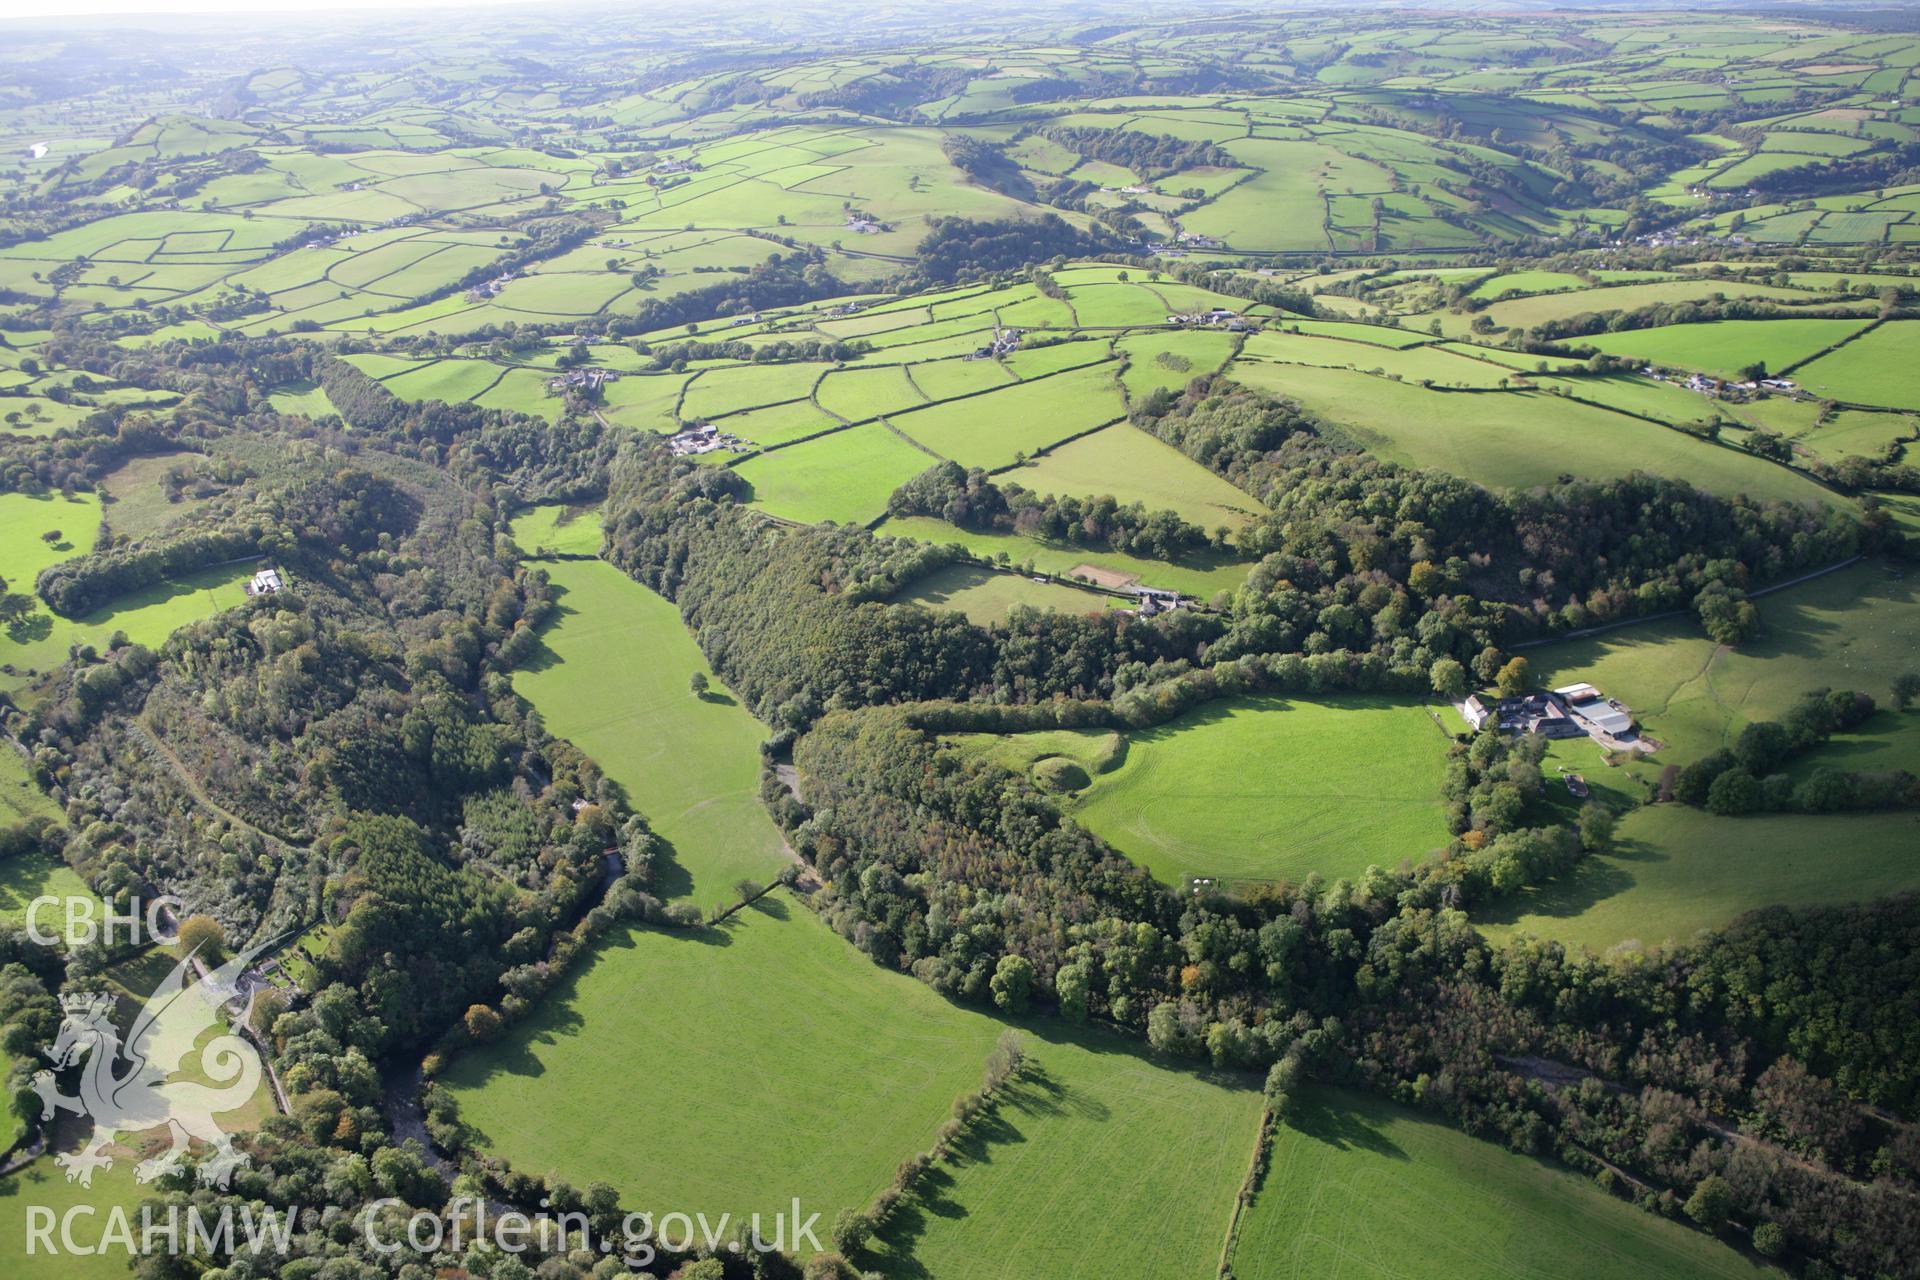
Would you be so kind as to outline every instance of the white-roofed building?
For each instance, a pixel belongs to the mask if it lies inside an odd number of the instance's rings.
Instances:
[[[1589,727],[1611,737],[1623,737],[1632,730],[1633,718],[1629,710],[1605,696],[1600,690],[1588,683],[1579,683],[1555,689],[1553,692],[1565,701],[1572,715]]]

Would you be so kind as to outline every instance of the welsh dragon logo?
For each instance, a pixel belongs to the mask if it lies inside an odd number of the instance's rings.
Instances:
[[[49,1121],[62,1109],[93,1119],[93,1135],[82,1150],[55,1156],[67,1179],[89,1187],[94,1171],[114,1164],[108,1149],[119,1135],[167,1128],[170,1148],[135,1166],[136,1179],[144,1184],[180,1168],[194,1138],[215,1149],[197,1170],[200,1184],[224,1189],[249,1158],[215,1120],[216,1115],[239,1108],[252,1098],[263,1076],[259,1051],[241,1035],[226,1030],[209,1041],[199,1053],[200,1074],[215,1084],[173,1079],[203,1033],[221,1022],[221,1009],[241,998],[240,979],[263,946],[255,946],[216,969],[200,974],[191,953],[177,964],[135,1017],[124,1044],[112,1019],[113,998],[95,993],[63,995],[64,1019],[53,1045],[42,1053],[60,1071],[81,1062],[78,1097],[60,1094],[53,1070],[39,1070],[32,1083]]]

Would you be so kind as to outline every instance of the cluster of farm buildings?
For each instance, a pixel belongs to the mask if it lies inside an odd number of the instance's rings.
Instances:
[[[1605,746],[1630,746],[1637,742],[1632,712],[1591,684],[1579,683],[1548,691],[1537,689],[1514,697],[1490,700],[1476,694],[1459,703],[1460,713],[1476,732],[1489,723],[1507,733],[1537,733],[1548,738],[1591,737]]]
[[[1677,383],[1686,389],[1715,398],[1726,397],[1740,399],[1755,392],[1768,391],[1792,395],[1798,395],[1798,385],[1790,379],[1774,377],[1745,381],[1726,381],[1695,372]],[[1666,381],[1665,374],[1650,366],[1641,370],[1641,375],[1657,381]]]
[[[601,392],[606,384],[619,378],[619,372],[600,368],[583,368],[571,369],[548,380],[546,386],[550,394],[563,394],[570,392],[581,392],[593,397]]]
[[[1186,313],[1169,314],[1166,318],[1167,323],[1183,327],[1209,327],[1224,328],[1231,331],[1245,331],[1252,328],[1251,322],[1239,314],[1228,309],[1218,307],[1206,310]]]
[[[686,427],[669,438],[667,442],[671,453],[677,456],[699,455],[724,450],[739,453],[751,452],[756,448],[755,444],[732,433],[721,431],[710,422],[700,422]]]
[[[968,360],[993,359],[1006,355],[1018,347],[1022,337],[1022,331],[1016,328],[996,328],[993,339],[989,345],[978,347],[964,358]]]

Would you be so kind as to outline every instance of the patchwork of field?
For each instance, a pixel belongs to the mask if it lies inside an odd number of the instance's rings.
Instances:
[[[527,1171],[613,1183],[626,1201],[770,1215],[795,1196],[826,1219],[876,1192],[909,1146],[931,1140],[952,1096],[974,1085],[1001,1023],[946,1003],[918,981],[874,967],[781,893],[712,930],[689,934],[639,927],[616,933],[503,1041],[458,1058],[443,1079],[489,1150]],[[1009,1091],[992,1123],[978,1127],[856,1262],[894,1277],[1112,1273],[1121,1256],[1160,1275],[1210,1276],[1252,1144],[1260,1098],[1250,1087],[1159,1067],[1104,1033],[1038,1022],[1018,1024],[1035,1071]],[[1367,1100],[1318,1094],[1296,1127],[1283,1132],[1269,1188],[1287,1187],[1310,1166],[1315,1185],[1379,1178],[1372,1164],[1391,1143],[1394,1175],[1409,1189],[1443,1182],[1471,1205],[1519,1200],[1557,1205],[1559,1218],[1605,1240],[1606,1255],[1673,1274],[1728,1274],[1730,1254],[1541,1166]],[[777,837],[758,806],[732,802],[720,740],[751,770],[753,728],[743,712],[721,703],[712,709],[741,727],[721,735],[658,704],[595,753],[649,812],[702,884],[729,858],[720,843]],[[587,660],[569,631],[591,629],[600,702],[628,704],[636,695],[603,682],[646,664],[615,660],[612,651],[692,650],[669,607],[603,564],[560,562],[548,566],[567,593],[546,642],[554,651]],[[1317,1207],[1302,1228],[1300,1195],[1263,1193],[1246,1219],[1236,1265],[1245,1274],[1300,1275],[1289,1249],[1316,1254],[1331,1222]],[[1378,1257],[1413,1256],[1425,1234],[1410,1217],[1368,1234]],[[557,733],[576,717],[545,674],[518,682]],[[1295,705],[1272,715],[1317,717],[1293,742],[1320,737],[1342,715],[1373,716],[1376,708]],[[1445,743],[1419,708],[1377,709],[1403,729]],[[628,744],[657,736],[699,759],[696,768]],[[679,662],[667,661],[658,683],[694,711]],[[768,1047],[805,1043],[780,1072],[766,1071]],[[1556,1256],[1560,1245],[1518,1237],[1506,1248]],[[639,621],[622,611],[621,597],[656,601]],[[1028,1228],[1036,1213],[1055,1223],[1038,1242]],[[660,805],[665,787],[699,819]],[[743,1115],[780,1117],[778,1128],[740,1123]],[[631,1106],[598,1105],[612,1088]],[[657,1150],[663,1131],[671,1137],[671,1160]]]
[[[513,23],[377,48],[407,74],[309,67],[174,69],[58,98],[26,40],[0,81],[0,428],[22,484],[116,436],[181,442],[81,470],[74,495],[0,494],[0,578],[22,593],[49,564],[170,529],[208,499],[168,493],[200,447],[204,398],[116,378],[191,387],[193,362],[331,349],[407,403],[451,402],[664,436],[707,422],[738,442],[698,461],[734,470],[754,508],[780,521],[855,523],[979,556],[909,584],[893,600],[999,624],[1023,608],[1087,614],[1126,601],[1058,579],[1173,588],[1205,602],[1244,583],[1259,501],[1142,428],[1141,405],[1214,372],[1290,400],[1378,459],[1514,489],[1651,470],[1729,497],[1856,507],[1860,477],[1899,529],[1920,537],[1920,505],[1897,467],[1920,439],[1920,324],[1905,250],[1920,242],[1920,186],[1898,185],[1920,140],[1920,39],[1806,13],[1266,14],[992,26],[882,48],[911,7],[852,42],[803,13],[713,14],[672,35],[625,16],[541,46]],[[853,1264],[888,1277],[1610,1277],[1772,1275],[1747,1256],[1577,1178],[1376,1099],[1311,1087],[1276,1139],[1271,1170],[1221,1255],[1262,1103],[1254,1080],[1173,1069],[1117,1035],[1016,1019],[1035,1066]],[[712,928],[619,927],[500,1040],[455,1059],[445,1080],[488,1151],[523,1171],[615,1186],[624,1204],[739,1214],[861,1206],[936,1132],[1007,1023],[876,965],[783,889]],[[1728,649],[1686,617],[1526,651],[1541,683],[1590,680],[1635,709],[1658,752],[1611,766],[1586,740],[1554,744],[1543,767],[1583,770],[1622,818],[1615,848],[1475,916],[1496,941],[1526,933],[1597,949],[1679,943],[1761,905],[1847,902],[1920,888],[1910,813],[1731,819],[1643,800],[1663,767],[1699,758],[1814,688],[1861,688],[1884,709],[1790,768],[1920,769],[1920,715],[1883,706],[1920,649],[1920,610],[1901,562],[1872,561],[1760,600],[1760,633]],[[953,743],[1033,776],[1073,816],[1166,883],[1349,877],[1421,857],[1448,840],[1441,789],[1453,712],[1380,697],[1221,700],[1152,730],[954,736]],[[759,799],[766,730],[721,686],[672,605],[602,562],[598,510],[549,504],[519,511],[509,537],[554,583],[559,608],[512,684],[552,731],[596,758],[667,843],[656,892],[707,909],[791,862]],[[1171,509],[1222,544],[1181,564],[887,514],[897,487],[944,459],[1037,492]],[[244,564],[204,568],[69,621],[39,608],[0,637],[0,696],[119,632],[146,645],[243,600]],[[134,1201],[130,1157],[82,1193],[42,1161],[0,1183],[0,1254],[26,1279],[125,1271],[119,1258],[18,1260],[23,1206]],[[310,381],[264,386],[248,408],[315,420],[287,437],[346,456],[371,437]],[[0,921],[39,894],[90,892],[64,863],[37,853],[0,863]],[[0,750],[0,817],[59,816],[18,753]],[[1743,381],[1757,364],[1800,390],[1724,398],[1686,388],[1687,373]],[[108,970],[128,1004],[168,962],[157,953]],[[58,365],[77,327],[125,358]],[[580,362],[618,376],[577,398],[552,384]],[[289,972],[325,942],[324,924],[292,944]],[[1598,374],[1591,351],[1652,368]]]
[[[866,1203],[908,1151],[929,1143],[955,1095],[975,1086],[1001,1024],[949,1004],[912,978],[878,969],[781,893],[712,930],[689,933],[640,928],[617,933],[500,1043],[458,1058],[446,1078],[467,1120],[516,1168],[615,1184],[625,1202],[682,1204],[689,1210],[777,1213],[795,1196],[830,1222],[836,1209]],[[1022,1030],[1039,1071],[1010,1098],[1006,1124],[980,1131],[992,1159],[967,1159],[936,1202],[986,1205],[1031,1195],[1076,1197],[1089,1211],[1059,1239],[1059,1248],[1113,1247],[1101,1224],[1138,1213],[1167,1226],[1158,1245],[1171,1273],[1201,1274],[1217,1247],[1225,1210],[1251,1151],[1258,1094],[1150,1064],[1119,1040],[1037,1024]],[[734,788],[755,778],[757,728],[728,698],[696,703],[685,689],[693,648],[671,607],[602,563],[556,562],[549,567],[566,594],[545,642],[560,658],[592,667],[592,680],[576,690],[551,666],[515,680],[554,730],[592,751],[644,809],[709,897],[739,865],[735,846],[777,846],[778,836],[754,797]],[[914,1251],[899,1275],[956,1253],[1015,1267],[1021,1245],[985,1216],[933,1214],[939,1231],[910,1211],[883,1248]],[[1121,1182],[1099,1174],[1073,1153],[1109,1152],[1136,1172]],[[1198,1128],[1212,1138],[1202,1161],[1169,1139]],[[579,700],[622,708],[617,719],[583,725]],[[998,1148],[1040,1161],[1015,1178]],[[1220,1215],[1190,1213],[1192,1199],[1220,1206]],[[768,1050],[779,1052],[791,1069],[767,1071]],[[777,1133],[741,1117],[780,1117]],[[602,1102],[612,1088],[629,1104],[609,1110]],[[672,1160],[657,1150],[663,1132],[672,1136]]]
[[[1075,802],[1074,817],[1165,882],[1178,887],[1192,877],[1299,881],[1315,871],[1327,879],[1357,876],[1372,864],[1395,867],[1445,845],[1449,838],[1440,788],[1449,735],[1418,705],[1355,697],[1322,700],[1234,699],[1208,703],[1165,725],[1127,734],[1124,751],[1115,754],[1104,731],[1023,735],[958,735],[954,740],[965,750],[989,752],[1008,766],[1025,770],[1057,756],[1078,763],[1088,782]]]

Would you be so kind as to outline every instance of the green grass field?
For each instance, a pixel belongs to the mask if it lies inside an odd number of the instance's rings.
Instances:
[[[597,508],[574,508],[561,504],[547,504],[524,511],[513,519],[508,534],[524,553],[536,557],[555,555],[578,556],[595,556],[599,554],[603,538],[600,516]]]
[[[5,578],[10,590],[29,589],[40,571],[52,564],[91,552],[97,537],[100,518],[100,501],[93,493],[78,493],[67,499],[56,493],[32,494],[15,492],[0,495],[0,578]],[[58,533],[58,537],[50,540],[44,535]]]
[[[53,801],[31,781],[26,758],[16,750],[0,750],[0,823],[37,815],[59,818],[62,814]]]
[[[1234,699],[1209,703],[1168,724],[1131,733],[1123,761],[1109,773],[1096,775],[1074,811],[1077,819],[1164,881],[1177,886],[1190,876],[1299,880],[1315,870],[1328,878],[1357,875],[1372,863],[1392,867],[1443,846],[1448,838],[1440,789],[1447,739],[1420,705],[1357,697],[1324,700]],[[969,749],[1018,753],[1025,736],[961,735],[956,741]],[[1037,735],[1028,759],[1062,751],[1049,735]]]
[[[781,840],[759,805],[759,746],[765,732],[717,683],[704,700],[692,696],[687,685],[692,672],[713,675],[671,604],[601,561],[565,561],[548,566],[558,597],[558,616],[542,634],[542,648],[514,674],[514,688],[538,709],[551,732],[567,739],[594,758],[674,849],[673,866],[662,868],[657,892],[665,896],[691,896],[704,908],[731,894],[734,881],[745,876],[769,883],[783,864]]]
[[[1698,370],[1723,377],[1735,377],[1744,366],[1763,360],[1770,370],[1779,370],[1855,333],[1868,324],[1868,320],[1791,318],[1774,320],[1725,320],[1624,331],[1582,339],[1580,343],[1611,354],[1636,357],[1663,366]]]
[[[1209,531],[1222,526],[1237,528],[1261,508],[1257,500],[1157,438],[1128,423],[1120,423],[1061,446],[1025,465],[1004,473],[1004,478],[1036,492],[1085,497],[1112,496],[1123,504],[1140,501],[1150,510],[1166,508]]]
[[[865,1203],[904,1155],[929,1143],[955,1095],[975,1086],[1000,1023],[949,1004],[916,980],[878,969],[782,893],[715,930],[695,935],[640,928],[617,933],[500,1043],[457,1060],[447,1076],[468,1121],[516,1168],[614,1184],[626,1202],[689,1210],[774,1212],[798,1194],[809,1212]],[[1086,1212],[1054,1227],[1060,1256],[1135,1247],[1103,1224],[1140,1215],[1165,1226],[1154,1248],[1173,1274],[1203,1275],[1217,1250],[1228,1201],[1251,1149],[1256,1095],[1151,1065],[1120,1040],[1036,1024],[1026,1034],[1044,1073],[990,1131],[986,1158],[955,1169],[933,1212],[882,1249],[889,1272],[912,1276],[964,1256],[1018,1275],[1028,1242],[988,1206],[1034,1198],[1086,1205]],[[778,836],[755,799],[758,728],[735,706],[691,699],[685,677],[699,660],[672,607],[601,563],[555,563],[562,614],[544,638],[553,655],[515,678],[551,728],[594,754],[647,813],[704,892],[777,861]],[[1175,1135],[1207,1134],[1204,1158],[1176,1146]],[[1118,1180],[1089,1160],[1120,1160],[1132,1172]],[[770,851],[748,867],[739,861],[742,848]],[[981,1213],[946,1214],[950,1203],[983,1207]],[[769,1053],[789,1064],[769,1072]]]
[[[918,605],[937,611],[957,610],[976,623],[983,625],[1004,621],[1015,605],[1066,613],[1091,613],[1122,606],[1114,597],[1051,582],[1038,582],[1022,574],[989,570],[976,565],[958,564],[944,567],[910,584],[892,599],[892,603]]]
[[[861,524],[882,514],[894,489],[933,464],[935,459],[881,424],[867,424],[748,458],[735,469],[753,486],[754,504],[778,516],[808,524],[826,520]]]
[[[128,1213],[137,1246],[139,1226],[136,1209],[146,1191],[136,1183],[133,1170],[137,1155],[121,1151],[112,1168],[96,1171],[90,1188],[68,1181],[48,1154],[16,1174],[0,1179],[0,1259],[10,1280],[125,1280],[133,1257],[123,1250],[86,1255],[38,1250],[29,1255],[27,1231],[29,1207],[49,1209],[59,1219],[77,1207],[84,1211],[73,1218],[75,1242],[85,1247],[98,1242],[112,1207],[120,1206]]]
[[[621,1190],[623,1202],[691,1212],[777,1212],[795,1195],[830,1222],[837,1208],[861,1204],[886,1182],[899,1158],[928,1143],[955,1095],[975,1085],[998,1028],[989,1019],[955,1010],[921,983],[877,969],[782,893],[709,934],[696,937],[645,928],[616,933],[498,1045],[460,1058],[447,1075],[466,1121],[485,1134],[490,1148],[520,1169],[556,1172],[580,1185],[602,1178]]]
[[[275,412],[288,415],[305,416],[315,419],[339,415],[325,392],[317,383],[301,383],[288,386],[274,392],[269,397],[269,403]]]
[[[58,857],[43,851],[33,851],[0,862],[0,921],[24,926],[31,905],[36,898],[46,897],[95,899],[95,895],[83,880]],[[34,922],[44,935],[61,933],[66,916],[64,909],[43,908]]]
[[[1032,1024],[1021,1035],[1038,1071],[1009,1089],[993,1119],[962,1141],[956,1159],[930,1175],[927,1193],[898,1213],[860,1265],[873,1266],[892,1280],[934,1277],[970,1280],[1095,1280],[1118,1275],[1212,1277],[1228,1214],[1251,1152],[1260,1105],[1256,1092],[1155,1066],[1119,1037]]]
[[[1678,431],[1591,405],[1536,393],[1490,392],[1481,394],[1435,391],[1350,370],[1236,362],[1232,374],[1243,382],[1288,398],[1347,429],[1374,454],[1408,465],[1439,468],[1484,484],[1519,488],[1551,483],[1563,473],[1588,478],[1615,478],[1636,470],[1683,478],[1709,491],[1728,496],[1742,494],[1824,504],[1831,496],[1804,476],[1735,449],[1712,444]]]
[[[1630,1280],[1711,1277],[1732,1280],[1778,1275],[1700,1232],[1643,1211],[1568,1171],[1473,1138],[1419,1113],[1345,1090],[1314,1089],[1277,1135],[1268,1174],[1244,1216],[1231,1267],[1238,1280],[1396,1280],[1403,1277],[1445,1277],[1450,1280]]]
[[[184,496],[178,501],[169,501],[162,483],[167,472],[176,466],[190,466],[202,456],[189,452],[171,452],[138,456],[130,459],[101,479],[99,487],[110,501],[103,503],[106,518],[114,534],[136,539],[165,528],[199,507],[205,500]]]
[[[109,605],[76,619],[59,618],[42,608],[17,632],[0,633],[0,662],[13,665],[14,675],[0,675],[0,688],[13,689],[28,681],[30,672],[45,672],[66,661],[71,645],[104,646],[115,632],[124,632],[131,642],[156,647],[178,628],[241,604],[246,599],[244,585],[253,573],[252,562],[201,570],[118,597]]]
[[[1562,878],[1476,913],[1476,923],[1495,940],[1521,931],[1601,951],[1628,942],[1650,947],[1689,941],[1699,930],[1723,926],[1745,912],[1769,905],[1807,906],[1862,901],[1920,888],[1920,819],[1907,812],[1831,815],[1770,815],[1725,819],[1677,803],[1635,809],[1620,822],[1613,852],[1587,859]]]
[[[1905,409],[1920,409],[1920,379],[1915,379],[1915,363],[1920,360],[1920,321],[1891,321],[1795,371],[1794,379],[1818,396],[1857,403]]]
[[[1229,560],[1202,564],[1175,564],[1145,559],[1121,553],[1052,544],[1014,533],[985,532],[960,528],[945,521],[928,517],[889,518],[877,531],[883,535],[911,537],[939,545],[958,543],[978,556],[995,557],[1003,553],[1014,566],[1030,563],[1041,572],[1067,576],[1077,567],[1088,564],[1134,578],[1147,585],[1164,587],[1205,599],[1222,590],[1231,590],[1245,581],[1249,566],[1246,562]]]
[[[930,1142],[954,1095],[974,1087],[1001,1024],[951,1005],[911,978],[877,969],[782,893],[707,936],[637,929],[616,936],[500,1044],[460,1058],[446,1076],[466,1119],[515,1167],[614,1183],[625,1201],[693,1211],[774,1213],[795,1196],[830,1222],[837,1208],[863,1203],[886,1182],[899,1159]],[[1110,1260],[1135,1243],[1105,1230],[1111,1221],[1142,1215],[1165,1228],[1152,1247],[1173,1274],[1205,1275],[1224,1229],[1226,1207],[1251,1148],[1257,1095],[1154,1066],[1117,1038],[1037,1024],[1022,1032],[1042,1073],[1020,1091],[960,1166],[939,1177],[931,1209],[910,1209],[877,1254],[889,1275],[959,1274],[946,1264],[965,1258],[991,1275],[1027,1275],[1030,1221],[1019,1222],[997,1211],[1006,1204],[1077,1204],[1083,1212],[1049,1221],[1049,1257],[1088,1252]],[[1197,1133],[1206,1137],[1199,1152],[1176,1143]],[[605,1105],[611,1089],[625,1105]]]
[[[1121,419],[1125,412],[1111,367],[1102,365],[1068,372],[960,400],[894,415],[889,419],[896,428],[930,450],[970,467],[1000,468],[1013,464],[1018,454],[1032,454],[1075,435]]]
[[[1808,293],[1755,284],[1712,280],[1679,280],[1542,294],[1493,304],[1484,311],[1498,326],[1524,328],[1554,320],[1592,312],[1631,311],[1648,306],[1710,301],[1715,294],[1789,304],[1812,300]],[[1809,323],[1790,319],[1787,323]]]

